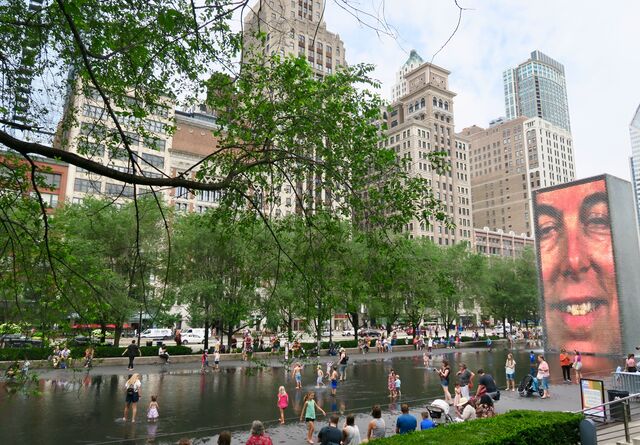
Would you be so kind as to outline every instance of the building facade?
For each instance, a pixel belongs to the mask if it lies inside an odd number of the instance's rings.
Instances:
[[[640,107],[639,105],[629,126],[632,154],[630,161],[632,184],[634,192],[636,211],[640,222]]]
[[[405,165],[410,174],[425,178],[433,189],[436,198],[443,203],[446,214],[457,226],[451,229],[441,222],[433,220],[428,224],[415,220],[406,225],[405,230],[410,238],[428,238],[440,245],[451,245],[461,242],[471,242],[473,225],[472,221],[470,173],[468,166],[469,158],[469,140],[464,136],[456,137],[454,130],[454,116],[453,99],[456,94],[449,89],[448,81],[449,71],[429,63],[423,63],[417,67],[403,74],[406,85],[406,93],[391,105],[385,115],[387,129],[382,146],[393,149],[398,157],[407,161]],[[448,171],[437,171],[432,166],[427,156],[432,152],[444,152],[450,168]]]
[[[510,258],[516,258],[522,255],[522,254],[527,247],[534,249],[534,238],[524,233],[517,234],[513,231],[505,232],[501,229],[495,230],[490,230],[488,226],[481,229],[479,228],[473,228],[473,245],[476,253],[488,256],[498,256]]]
[[[411,50],[408,60],[405,63],[396,74],[396,82],[393,86],[391,91],[392,103],[396,101],[407,93],[407,84],[404,76],[409,72],[421,65],[424,61],[420,55],[418,54],[416,50]]]
[[[475,126],[466,128],[457,136],[466,138],[470,142],[469,161],[473,209],[473,221],[477,227],[487,227],[507,233],[511,231],[533,237],[533,216],[531,199],[532,191],[540,188],[569,182],[575,179],[575,167],[572,138],[569,131],[539,118],[520,117],[507,121],[500,121],[486,129]]]
[[[556,126],[570,132],[570,123],[564,65],[537,50],[532,52],[530,58],[516,67],[505,70],[503,74],[506,116],[508,120],[521,116],[542,118]]]

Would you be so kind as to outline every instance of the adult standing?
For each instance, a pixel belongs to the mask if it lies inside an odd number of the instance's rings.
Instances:
[[[132,414],[131,422],[135,422],[136,415],[137,411],[137,404],[141,396],[141,386],[140,376],[138,373],[134,373],[127,381],[125,385],[126,395],[124,412],[123,417],[123,421],[127,420],[129,409],[131,406]]]
[[[629,372],[633,373],[637,372],[637,367],[636,363],[635,356],[632,352],[631,354],[629,354],[625,362],[625,372]]]
[[[511,388],[511,391],[515,391],[515,373],[516,361],[515,361],[512,353],[508,353],[507,358],[505,364],[505,369],[507,384],[506,390],[509,391]]]
[[[470,397],[469,392],[469,385],[472,381],[475,374],[470,371],[465,363],[461,363],[459,366],[459,371],[457,372],[458,380],[460,386],[461,392],[461,396],[468,398]]]
[[[343,445],[359,445],[361,442],[361,437],[359,429],[357,425],[355,425],[355,416],[352,414],[348,414],[342,432],[343,433],[342,442]]]
[[[443,359],[441,368],[437,371],[439,375],[446,403],[451,404],[453,400],[450,393],[448,388],[451,369],[448,360]]]
[[[132,341],[123,352],[122,356],[127,356],[129,360],[128,366],[128,370],[134,370],[134,360],[136,356],[142,356],[141,350],[136,343],[136,340],[132,340]]]
[[[343,437],[343,432],[337,427],[339,420],[339,416],[336,414],[332,414],[330,417],[329,424],[321,429],[318,434],[318,438],[321,444],[322,445],[340,445],[342,441]]]
[[[549,366],[545,359],[543,355],[538,355],[538,369],[537,378],[540,383],[543,390],[543,394],[542,399],[550,398],[549,391],[549,379],[550,373]]]
[[[573,365],[572,365],[575,371],[576,375],[576,383],[580,385],[580,380],[582,377],[581,371],[582,369],[582,358],[580,353],[578,350],[574,350]]]
[[[271,438],[265,434],[264,426],[262,422],[258,420],[254,420],[252,424],[251,430],[251,434],[249,438],[246,443],[246,445],[273,445]]]
[[[432,352],[433,344],[433,338],[430,336],[429,336],[427,345],[428,349],[429,354],[430,353]]]
[[[379,405],[373,405],[371,414],[373,418],[368,424],[367,439],[369,441],[373,439],[384,438],[386,435],[386,426],[384,421],[382,417],[381,409]]]
[[[391,369],[388,375],[388,383],[389,397],[393,397],[395,392],[395,370]]]
[[[559,359],[563,375],[563,381],[566,383],[571,381],[571,369],[572,365],[571,360],[565,348],[561,348]]]
[[[535,377],[537,373],[537,359],[535,353],[531,350],[529,354],[530,366],[530,376]]]
[[[409,414],[409,408],[407,404],[401,404],[401,410],[402,414],[397,418],[396,423],[396,434],[402,434],[410,432],[415,431],[417,427],[417,421],[414,416]]]
[[[182,344],[181,334],[181,330],[180,329],[176,329],[174,339],[177,346],[181,346]]]
[[[348,360],[349,359],[346,353],[346,351],[344,347],[340,347],[339,369],[340,376],[339,380],[341,381],[345,381],[346,379],[346,371]]]

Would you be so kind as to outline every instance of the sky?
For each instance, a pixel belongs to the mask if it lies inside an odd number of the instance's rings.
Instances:
[[[629,157],[631,153],[628,126],[640,102],[640,1],[574,1],[458,0],[464,9],[460,26],[452,39],[432,62],[451,71],[448,87],[458,94],[454,100],[456,131],[474,124],[485,127],[491,119],[505,115],[502,76],[503,69],[515,66],[529,58],[531,52],[537,49],[564,64],[578,179],[606,172],[628,180],[630,176]],[[348,0],[350,4],[379,17],[384,2],[386,22],[395,30],[396,36],[392,37],[377,33],[370,27],[359,24],[358,20],[340,6],[345,0],[327,0],[325,19],[328,30],[339,33],[345,45],[348,64],[371,63],[377,65],[373,76],[383,83],[382,95],[389,100],[396,72],[406,60],[411,49],[416,49],[425,61],[430,61],[433,55],[452,34],[458,19],[458,10],[453,0]]]

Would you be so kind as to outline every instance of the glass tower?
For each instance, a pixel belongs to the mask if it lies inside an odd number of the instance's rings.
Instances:
[[[632,150],[632,155],[630,159],[632,180],[636,205],[636,212],[638,212],[638,219],[640,222],[640,105],[636,111],[629,127],[630,131],[631,146]]]
[[[534,117],[539,117],[555,125],[570,131],[570,124],[564,66],[550,57],[537,50],[532,52],[530,58],[515,68],[511,68],[504,71],[503,75],[506,115],[509,120],[519,116]]]

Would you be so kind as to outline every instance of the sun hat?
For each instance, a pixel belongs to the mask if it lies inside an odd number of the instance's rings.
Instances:
[[[459,401],[457,405],[458,406],[462,406],[468,403],[469,401],[466,397],[462,397]]]

